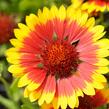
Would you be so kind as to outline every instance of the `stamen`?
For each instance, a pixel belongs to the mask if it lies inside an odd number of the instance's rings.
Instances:
[[[49,74],[55,75],[55,76],[59,78],[61,77],[61,78],[70,76],[72,73],[73,71],[73,74],[76,70],[78,66],[79,59],[78,58],[78,53],[76,51],[75,46],[72,45],[64,42],[63,41],[60,45],[60,43],[55,41],[55,42],[47,46],[44,51],[42,55],[43,60],[44,64],[43,62],[44,65],[47,69]]]

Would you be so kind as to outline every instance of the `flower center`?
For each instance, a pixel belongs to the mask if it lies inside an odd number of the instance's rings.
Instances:
[[[78,64],[79,59],[78,58],[78,53],[76,51],[75,47],[72,45],[64,42],[60,44],[59,42],[55,42],[45,47],[44,51],[42,55],[44,61],[43,65],[44,63],[44,66],[46,66],[48,73],[54,75],[59,78],[62,77],[67,77],[71,75],[72,73],[76,71]]]

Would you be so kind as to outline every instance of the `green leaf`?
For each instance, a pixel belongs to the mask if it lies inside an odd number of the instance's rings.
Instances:
[[[107,105],[104,105],[98,108],[96,109],[107,109]]]
[[[0,46],[0,57],[4,56],[5,54],[6,49],[7,51],[7,45],[5,44],[1,45]]]
[[[4,64],[0,63],[0,77],[2,75],[3,69],[3,65]]]
[[[18,102],[23,94],[22,95],[22,90],[18,88],[18,79],[14,79],[13,82],[12,82],[9,90],[10,90],[12,98],[14,101]]]
[[[30,13],[31,12],[36,12],[37,9],[43,6],[43,0],[22,0],[19,5],[19,10],[22,12]]]
[[[4,0],[1,0],[0,3],[0,11],[4,11],[7,12],[9,7],[9,3]]]
[[[37,103],[38,102],[33,103],[28,100],[29,99],[24,99],[23,102],[23,106],[22,104],[21,109],[40,109]]]
[[[4,106],[8,108],[6,109],[20,109],[17,104],[9,99],[5,98],[4,97],[0,95],[0,104],[4,105]]]

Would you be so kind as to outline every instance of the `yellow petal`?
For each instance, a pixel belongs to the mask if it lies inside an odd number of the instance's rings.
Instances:
[[[97,35],[97,32],[94,36],[93,34],[93,40],[95,41],[103,37],[106,33],[107,32],[101,32],[103,33],[98,33]]]
[[[68,104],[70,108],[74,108],[77,102],[77,96],[74,92],[72,95],[67,97]],[[73,102],[72,103],[72,101],[73,101]]]
[[[48,92],[50,93],[46,93],[46,97],[45,100],[48,105],[52,100],[53,100],[55,92]]]
[[[47,19],[46,20],[45,22],[52,19],[52,16],[49,9],[46,7],[44,7],[43,10],[43,18]]]
[[[11,65],[8,69],[8,71],[15,75],[17,75],[22,76],[23,74],[24,68],[23,68],[18,65]]]
[[[75,107],[78,108],[79,106],[79,99],[77,98]]]
[[[14,52],[8,51],[7,53],[7,57],[15,59],[19,59],[20,57],[20,53],[18,52]]]
[[[86,86],[83,90],[83,92],[87,95],[95,95],[95,91],[91,84],[87,82],[85,82],[86,84]]]
[[[30,93],[29,97],[31,102],[33,102],[37,100],[37,98],[38,100],[41,94],[41,91],[34,91]]]
[[[75,15],[71,14],[74,13],[74,10],[72,6],[69,6],[67,9],[66,14],[68,20],[70,18]]]
[[[39,83],[31,82],[27,87],[29,91],[33,91],[39,87],[41,85]]]
[[[76,10],[78,11],[75,11],[73,16],[70,18],[73,18],[74,22],[76,20],[77,23],[81,25],[81,19],[80,18],[82,17],[82,13],[81,10]],[[82,21],[83,21],[83,20],[82,19]]]
[[[83,25],[87,22],[88,16],[88,15],[89,14],[86,13],[82,14],[81,18],[80,19],[78,15],[77,17],[79,18],[79,22],[77,22],[81,24],[79,25]]]
[[[99,82],[107,82],[106,78],[102,75],[100,74],[94,73],[92,76],[93,79]]]
[[[56,18],[57,16],[58,11],[57,7],[53,5],[50,10],[51,13],[53,18]]]
[[[29,28],[25,25],[21,23],[20,23],[17,25],[21,28],[19,29],[14,29],[14,31],[16,38],[17,38],[21,41],[23,41],[23,39],[29,36],[30,32]]]
[[[58,108],[60,105],[61,109],[66,109],[67,107],[67,97],[63,95],[64,96],[59,96],[58,99]]]
[[[18,52],[20,50],[17,48],[11,47],[13,48],[8,49],[5,53],[7,57],[8,55],[9,54],[14,52]]]
[[[99,58],[97,63],[94,65],[101,66],[105,66],[109,65],[109,61],[107,59],[103,58]]]
[[[62,5],[59,9],[58,18],[59,16],[60,20],[64,20],[66,17],[66,10],[64,6]]]
[[[22,30],[23,30],[23,33],[25,31],[27,35],[30,31],[29,28],[25,25],[21,23],[18,23],[18,27]]]
[[[100,57],[105,57],[109,56],[109,50],[105,49],[99,49],[97,52],[97,56]]]
[[[38,101],[38,104],[41,106],[44,102],[46,94],[43,94]]]
[[[14,33],[16,38],[21,41],[24,41],[22,40],[26,37],[24,35],[23,37],[21,30],[19,29],[14,29]]]
[[[30,93],[26,87],[24,90],[24,97],[27,98],[28,97]]]
[[[105,86],[101,83],[95,80],[94,80],[92,84],[93,87],[97,89],[103,89],[104,87]]]
[[[44,7],[43,9],[43,13],[39,8],[38,13],[39,21],[44,24],[49,20],[52,18],[50,17],[52,17],[50,12],[48,8]]]
[[[105,49],[109,49],[109,39],[103,38],[105,39],[102,39],[96,42],[95,45],[98,45],[100,48]]]
[[[7,61],[12,64],[19,64],[21,62],[17,59],[12,58],[14,57],[10,58],[12,57],[7,57]]]
[[[31,82],[28,78],[28,74],[25,74],[25,75],[21,77],[18,83],[18,87],[23,87],[27,85]]]
[[[107,67],[100,67],[95,71],[100,74],[105,74],[109,72],[109,68]]]
[[[100,25],[98,25],[94,27],[90,30],[93,34],[94,32],[93,39],[95,41],[99,39],[104,36],[105,32],[103,32],[104,30],[104,26]]]
[[[82,6],[81,5],[83,1],[84,0],[71,0],[73,4],[71,5],[75,8],[73,9],[78,9],[80,7],[78,6]]]
[[[32,30],[34,30],[36,25],[39,24],[39,20],[37,16],[33,14],[28,15],[30,16],[26,16],[26,23],[28,27]]]
[[[7,52],[6,56],[7,54],[7,61],[13,64],[19,64],[20,62],[19,58],[20,60],[20,53],[16,52],[9,52],[11,51]]]
[[[85,25],[85,26],[90,28],[94,26],[95,24],[95,20],[92,16],[92,18],[89,18]]]
[[[19,40],[15,39],[11,39],[10,41],[12,45],[16,47],[16,48],[20,48],[23,47],[23,42],[22,44]]]
[[[79,96],[83,97],[84,95],[81,89],[78,88],[76,92],[77,96]]]

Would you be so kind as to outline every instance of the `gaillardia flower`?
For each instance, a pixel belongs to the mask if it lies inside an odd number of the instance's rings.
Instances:
[[[107,105],[105,104],[109,103],[109,97],[108,92],[109,94],[109,89],[105,89],[101,90],[96,90],[96,94],[93,96],[89,96],[85,95],[82,99],[82,97],[79,98],[79,103],[80,101],[79,105],[80,104],[78,108],[74,108],[77,109],[94,109],[98,108],[103,105]],[[54,109],[52,104],[48,104],[44,103],[41,107],[41,109]],[[67,107],[67,109],[72,109],[69,107]]]
[[[59,9],[55,6],[52,6],[50,10],[44,6],[43,11],[39,10],[37,15],[31,14],[26,17],[26,22],[27,26],[23,24],[19,23],[19,29],[15,29],[15,35],[17,39],[10,39],[11,42],[14,47],[9,49],[6,54],[7,54],[7,60],[12,64],[14,64],[9,67],[9,71],[15,76],[20,77],[18,85],[20,87],[27,86],[25,87],[24,96],[29,97],[32,102],[38,100],[39,105],[42,105],[44,102],[53,104],[54,108],[58,109],[60,107],[64,109],[68,106],[71,108],[78,107],[78,97],[85,95],[83,94],[90,95],[96,94],[94,88],[98,89],[102,89],[106,80],[102,74],[107,73],[109,70],[107,66],[109,63],[109,61],[103,57],[109,56],[109,48],[108,43],[109,45],[109,40],[105,38],[100,40],[100,38],[104,36],[105,32],[104,31],[104,27],[100,25],[94,27],[95,23],[94,18],[87,19],[89,14],[83,13],[79,10],[75,12],[71,7],[66,9],[63,5]]]
[[[85,95],[84,98],[80,97],[79,101],[80,99],[80,104],[78,108],[76,109],[94,109],[98,108],[103,105],[107,105],[105,104],[109,103],[109,97],[108,92],[109,94],[109,89],[105,89],[101,90],[96,90],[96,94],[93,96],[89,96]]]
[[[87,10],[90,14],[90,12],[100,12],[98,11],[102,12],[107,11],[105,10],[109,11],[109,1],[107,0],[87,0],[82,6],[82,7],[83,10]]]
[[[2,44],[8,42],[10,38],[13,38],[11,37],[15,34],[13,34],[13,30],[16,25],[15,21],[12,17],[12,16],[2,13],[0,13],[0,44]]]

